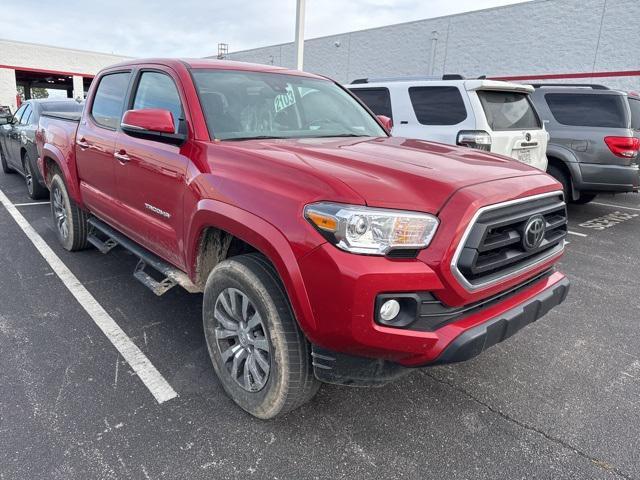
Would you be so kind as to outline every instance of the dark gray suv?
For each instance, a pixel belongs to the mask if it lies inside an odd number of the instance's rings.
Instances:
[[[640,98],[599,85],[539,84],[531,97],[541,118],[545,121],[550,140],[547,148],[548,172],[563,184],[567,200],[577,203],[589,203],[598,193],[638,191],[639,182],[638,155],[640,148]]]

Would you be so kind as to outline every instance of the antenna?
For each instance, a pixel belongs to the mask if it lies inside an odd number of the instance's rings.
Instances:
[[[228,54],[228,50],[229,46],[227,43],[218,43],[218,49],[217,58],[221,60],[225,58]]]

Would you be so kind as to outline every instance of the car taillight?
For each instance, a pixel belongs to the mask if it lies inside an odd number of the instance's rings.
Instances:
[[[640,149],[640,139],[633,137],[608,136],[603,139],[612,153],[619,157],[626,158],[634,158],[637,156]]]
[[[478,130],[464,130],[457,133],[457,145],[464,146],[485,151],[490,151],[491,147],[491,136],[486,131]]]

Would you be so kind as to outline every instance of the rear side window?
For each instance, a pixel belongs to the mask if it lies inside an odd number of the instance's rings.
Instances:
[[[634,99],[629,96],[629,103],[631,114],[631,128],[635,130],[640,130],[640,99]]]
[[[622,95],[571,93],[547,93],[545,98],[552,114],[559,123],[566,125],[577,126],[623,128],[627,128],[625,109]]]
[[[123,111],[124,101],[128,87],[130,72],[124,72],[106,75],[101,79],[94,97],[91,113],[96,123],[104,127],[112,129],[116,129],[119,125]]]
[[[457,87],[443,86],[436,86],[432,87],[409,87],[409,94],[412,105],[417,118],[418,122],[424,125],[454,125],[459,123],[466,119],[467,115],[463,99]]]
[[[175,129],[178,130],[179,121],[182,116],[182,108],[180,98],[176,86],[173,81],[168,75],[157,72],[151,72],[147,71],[142,73],[137,89],[133,106],[133,109],[161,109],[170,111],[173,116]]]
[[[392,119],[392,110],[389,90],[386,88],[365,88],[363,89],[355,89],[351,90],[362,102],[366,104],[375,115],[383,115]]]
[[[531,129],[537,129],[541,128],[541,123],[531,103],[527,94],[518,92],[498,91],[478,91],[477,93],[480,100],[488,122],[492,130]]]

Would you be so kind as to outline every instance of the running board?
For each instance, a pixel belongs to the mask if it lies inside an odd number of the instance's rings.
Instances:
[[[118,244],[137,257],[139,261],[134,272],[134,277],[158,296],[162,295],[174,286],[179,285],[191,293],[202,292],[189,278],[187,274],[166,262],[159,257],[95,217],[89,217],[88,223],[92,230],[87,240],[101,252],[106,254]],[[150,267],[158,272],[164,277],[162,281],[157,281],[145,272],[146,267]],[[107,240],[103,241],[95,234],[97,232],[105,236]]]

